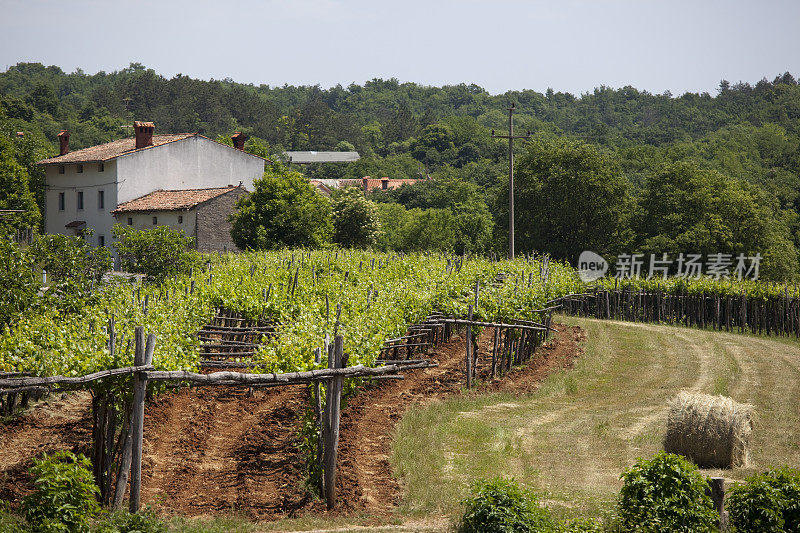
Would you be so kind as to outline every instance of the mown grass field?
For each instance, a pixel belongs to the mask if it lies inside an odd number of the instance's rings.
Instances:
[[[472,479],[508,475],[537,491],[556,514],[564,516],[603,516],[613,511],[620,473],[640,456],[648,457],[660,449],[666,425],[666,401],[683,389],[732,396],[736,401],[754,403],[758,417],[753,431],[752,465],[744,469],[706,472],[737,480],[752,472],[778,464],[800,465],[800,344],[785,340],[673,327],[559,317],[562,322],[580,325],[586,332],[585,352],[572,370],[551,376],[536,393],[521,398],[504,395],[470,395],[411,410],[398,427],[393,449],[393,464],[407,491],[401,511],[410,515],[456,513]]]

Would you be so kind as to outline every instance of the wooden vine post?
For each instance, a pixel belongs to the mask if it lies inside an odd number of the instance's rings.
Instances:
[[[131,452],[132,456],[131,465],[130,496],[129,509],[131,513],[137,513],[140,507],[141,497],[141,464],[142,458],[144,413],[147,378],[143,372],[137,372],[134,376],[134,396],[131,420]],[[155,335],[150,334],[147,339],[147,343],[144,349],[144,328],[140,326],[135,328],[135,336],[136,348],[134,362],[134,366],[151,366],[155,344]]]
[[[336,504],[336,466],[339,435],[340,413],[340,405],[344,379],[341,375],[331,378],[327,387],[323,439],[323,479],[324,495],[328,509],[332,509]],[[330,369],[344,368],[346,362],[343,352],[343,337],[337,335],[329,352],[328,365]]]
[[[317,461],[321,470],[324,466],[323,463],[323,449],[324,451],[323,440],[324,416],[322,403],[321,386],[320,381],[314,381],[314,403],[315,421],[317,429]],[[316,348],[314,352],[315,356],[315,364],[321,363],[321,348]],[[324,476],[320,476],[320,494],[324,494]],[[327,351],[328,341],[326,336],[325,343],[326,353]]]
[[[466,385],[467,389],[472,389],[472,358],[471,354],[472,340],[472,329],[471,324],[473,317],[473,309],[472,305],[469,305],[468,312],[468,323],[466,327],[466,338],[465,342],[466,350]]]

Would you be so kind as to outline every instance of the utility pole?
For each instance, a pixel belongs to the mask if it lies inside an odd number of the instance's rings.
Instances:
[[[515,255],[515,249],[514,238],[515,234],[514,225],[514,165],[513,142],[516,139],[529,139],[531,136],[529,131],[526,135],[515,136],[513,126],[513,113],[515,109],[515,104],[511,103],[507,109],[509,113],[508,126],[509,130],[508,135],[496,135],[494,130],[492,130],[492,138],[503,138],[508,139],[509,165],[509,245],[508,258],[513,260]]]

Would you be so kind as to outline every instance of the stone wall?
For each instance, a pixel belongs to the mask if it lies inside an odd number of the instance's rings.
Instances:
[[[196,235],[197,249],[202,252],[230,252],[239,251],[233,242],[230,234],[231,224],[228,219],[235,210],[236,201],[249,193],[242,187],[235,187],[229,192],[203,203],[197,207],[196,222]]]

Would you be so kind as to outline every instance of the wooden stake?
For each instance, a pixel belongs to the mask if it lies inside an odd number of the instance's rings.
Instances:
[[[466,350],[466,385],[467,389],[471,389],[472,385],[472,359],[471,355],[472,335],[472,330],[470,325],[466,325],[466,332],[465,342]],[[468,322],[472,322],[473,313],[473,309],[472,305],[469,305],[468,312]]]
[[[131,480],[129,509],[131,513],[137,513],[140,507],[141,491],[141,467],[143,440],[143,427],[145,400],[147,381],[146,375],[140,372],[134,375],[134,397],[131,420],[132,432],[132,457]],[[140,326],[135,329],[136,339],[135,366],[151,365],[156,340],[155,335],[150,334],[147,339],[146,349],[140,349],[144,344],[144,328]]]
[[[334,508],[336,504],[336,466],[339,432],[341,395],[343,384],[343,379],[340,375],[330,380],[327,392],[326,401],[325,431],[324,435],[323,456],[324,468],[323,472],[324,482],[324,493],[328,509]],[[329,368],[343,368],[343,336],[336,336],[334,340],[332,355],[329,359]]]
[[[321,391],[321,383],[317,380],[314,384],[314,401],[315,415],[317,427],[317,460],[322,470],[324,466],[323,460],[324,456],[323,436],[324,424]],[[314,352],[315,356],[315,362],[317,365],[321,363],[321,348],[316,348]],[[324,484],[324,475],[320,475],[320,494],[325,495]],[[326,341],[326,349],[327,347],[327,339]]]

